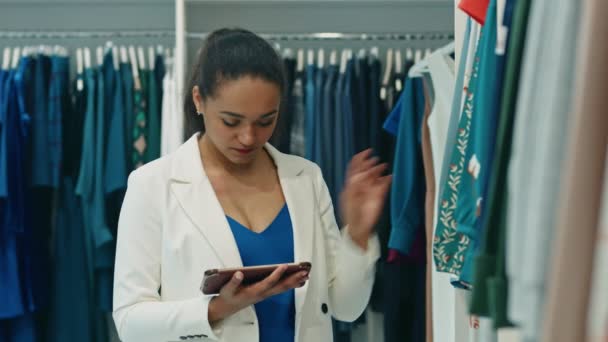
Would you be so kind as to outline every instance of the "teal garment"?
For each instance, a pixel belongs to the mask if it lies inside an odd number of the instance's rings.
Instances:
[[[458,124],[460,120],[461,107],[466,67],[469,50],[467,48],[471,39],[472,19],[468,17],[462,44],[463,48],[460,57],[457,75],[456,78],[454,92],[446,142],[444,149],[444,151],[450,151],[450,147],[453,145],[457,138],[458,128]],[[436,189],[436,194],[442,194],[444,190],[445,182],[446,181],[450,162],[450,154],[445,152],[441,169],[441,176],[439,182],[439,189]]]
[[[146,162],[152,161],[160,157],[161,135],[161,111],[159,99],[159,88],[157,82],[156,73],[153,71],[148,71],[145,75],[148,79],[148,86],[147,90],[148,94],[148,104],[147,131],[147,141],[146,158]]]
[[[497,91],[496,73],[497,57],[495,53],[496,39],[496,0],[492,0],[489,5],[485,24],[482,30],[482,36],[479,48],[481,52],[478,73],[479,73],[471,125],[470,139],[465,159],[465,172],[463,172],[459,192],[459,199],[456,211],[457,231],[463,233],[471,240],[464,254],[463,267],[458,281],[468,288],[473,282],[473,264],[481,239],[481,235],[477,225],[483,206],[483,187],[492,171],[490,167],[481,169],[483,165],[488,165],[485,161],[493,153],[489,148],[495,144],[490,141],[496,137],[491,134],[497,123],[497,115],[492,113],[494,99],[498,96]]]
[[[97,94],[95,150],[95,169],[92,204],[92,214],[90,223],[93,230],[94,252],[95,278],[95,285],[97,302],[101,310],[108,312],[112,312],[112,288],[111,273],[114,263],[114,253],[113,249],[114,237],[106,221],[106,200],[103,174],[105,169],[104,167],[106,144],[107,146],[106,136],[109,110],[105,107],[110,104],[104,91],[108,90],[104,80],[113,80],[113,75],[102,67],[99,73],[100,77],[97,78]]]
[[[112,267],[114,257],[108,247],[112,245],[114,238],[109,228],[106,224],[105,197],[103,173],[104,151],[105,144],[104,140],[105,124],[104,87],[104,78],[101,68],[92,79],[89,89],[88,105],[83,138],[83,153],[80,174],[76,192],[83,198],[84,221],[92,242],[90,255],[94,271],[94,280],[96,291],[97,303],[103,306],[106,310],[111,308],[111,284],[99,284],[98,281],[102,271]]]
[[[84,255],[87,235],[84,229],[81,204],[74,192],[74,180],[70,177],[65,177],[61,188],[57,213],[54,243],[55,257],[54,268],[53,272],[55,276],[52,284],[51,311],[49,318],[48,340],[52,342],[69,342],[94,341],[94,326],[92,313],[94,303],[91,299],[91,285],[87,276],[91,271]]]
[[[83,246],[89,271],[87,275],[91,293],[90,302],[94,304],[90,309],[90,315],[94,320],[95,342],[107,341],[106,316],[97,306],[98,301],[95,291],[96,274],[95,269],[96,246],[101,242],[107,241],[111,235],[108,230],[106,234],[96,234],[96,228],[95,219],[100,217],[95,199],[95,188],[97,131],[97,113],[103,114],[103,111],[99,112],[97,106],[99,95],[99,90],[104,88],[99,86],[98,82],[103,86],[103,81],[99,82],[98,70],[93,69],[85,69],[85,76],[87,95],[87,100],[82,139],[82,151],[79,174],[75,192],[80,197],[85,233],[85,237]]]
[[[127,169],[129,174],[134,168],[132,162],[133,149],[132,140],[134,120],[134,117],[133,113],[135,109],[134,104],[134,82],[131,65],[128,63],[120,63],[120,77],[122,81],[124,106],[125,116],[124,120],[125,132],[125,140],[126,142],[124,146],[127,157]]]
[[[395,130],[397,137],[395,159],[393,165],[393,180],[391,186],[390,200],[391,222],[391,230],[388,248],[397,250],[405,255],[409,254],[418,232],[424,227],[424,207],[426,190],[424,180],[424,170],[422,158],[422,144],[421,131],[424,114],[425,102],[422,79],[418,78],[406,78],[405,87],[395,107],[384,124],[384,129],[390,132]]]
[[[104,183],[105,193],[109,194],[118,190],[126,189],[127,185],[128,170],[127,157],[125,146],[127,146],[125,120],[126,114],[124,104],[124,91],[122,75],[111,66],[111,70],[105,70],[106,73],[111,73],[115,75],[115,79],[113,92],[114,94],[113,98],[108,101],[111,106],[107,146],[105,153],[104,172]]]
[[[461,201],[460,192],[467,167],[466,156],[469,149],[471,136],[470,132],[473,117],[476,94],[477,90],[481,49],[485,34],[482,29],[481,37],[476,49],[472,66],[471,76],[466,93],[465,100],[459,120],[457,134],[450,151],[446,155],[450,162],[443,190],[438,201],[437,216],[433,245],[433,257],[438,271],[460,276],[464,267],[465,256],[471,244],[471,238],[457,229],[457,214],[458,205]],[[466,284],[456,281],[454,286],[466,287]]]

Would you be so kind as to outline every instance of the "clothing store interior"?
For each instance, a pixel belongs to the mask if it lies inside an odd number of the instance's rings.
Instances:
[[[608,127],[608,40],[608,0],[535,0],[0,0],[0,342],[93,342],[194,341],[313,342],[608,342]],[[275,51],[285,76],[248,72],[272,62],[254,58],[235,73],[217,71],[220,89],[249,75],[275,87],[274,79],[283,79],[273,135],[258,146],[276,160],[278,190],[285,191],[285,207],[265,231],[248,240],[229,218],[204,231],[226,230],[231,248],[243,255],[240,265],[219,261],[226,246],[215,246],[189,218],[175,196],[206,188],[167,178],[189,146],[212,144],[220,132],[259,132],[263,123],[218,129],[207,123],[213,113],[200,110],[210,136],[190,124],[198,119],[184,109],[194,101],[192,77],[198,78],[197,60],[222,42],[205,44],[211,34],[225,28],[243,30],[225,34],[258,39]],[[209,295],[202,290],[206,270],[266,265],[242,251],[265,239],[272,255],[273,229],[289,228],[288,241],[280,240],[288,256],[275,264],[311,262],[302,258],[302,236],[315,236],[315,255],[308,281],[279,295],[261,298],[212,320],[212,312],[263,281]],[[355,224],[340,216],[356,159],[367,152],[386,167],[382,174],[392,175],[365,247],[355,244]],[[299,211],[320,215],[322,198],[330,199],[334,209],[304,226],[297,221]],[[364,304],[353,319],[337,319],[345,300]],[[289,188],[286,176],[289,165],[307,165]],[[211,216],[222,207],[199,202],[200,216]],[[335,294],[345,288],[360,289],[354,299]],[[293,204],[291,192],[302,189],[301,208]],[[251,323],[237,321],[252,312]],[[359,268],[361,260],[370,260],[368,269]],[[202,166],[212,165],[201,151]],[[369,279],[361,285],[347,279]]]

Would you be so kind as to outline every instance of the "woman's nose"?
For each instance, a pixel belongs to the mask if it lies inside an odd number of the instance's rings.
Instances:
[[[239,141],[242,145],[247,146],[251,146],[255,144],[256,136],[255,132],[255,128],[251,125],[249,125],[242,130],[239,135]]]

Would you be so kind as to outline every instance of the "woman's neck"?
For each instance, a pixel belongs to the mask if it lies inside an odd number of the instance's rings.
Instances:
[[[203,134],[199,141],[199,148],[204,167],[209,170],[220,170],[222,171],[238,177],[250,177],[258,173],[259,169],[263,167],[264,157],[262,153],[247,164],[236,164],[232,162],[222,154],[210,140],[207,136]]]

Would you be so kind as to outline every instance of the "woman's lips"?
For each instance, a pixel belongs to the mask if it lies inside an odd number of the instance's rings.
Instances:
[[[233,150],[235,150],[240,154],[245,155],[251,153],[254,149],[250,148],[252,149],[240,149],[236,148]]]

